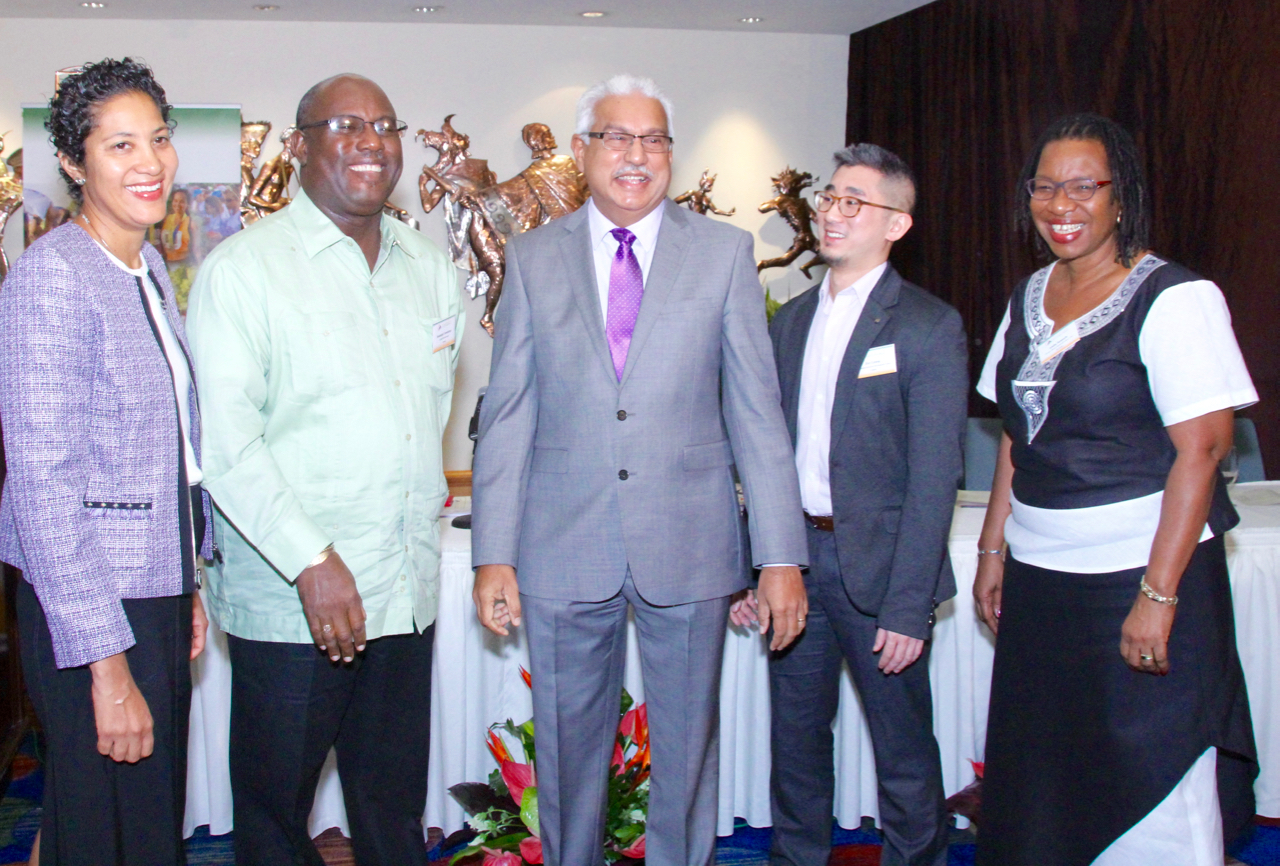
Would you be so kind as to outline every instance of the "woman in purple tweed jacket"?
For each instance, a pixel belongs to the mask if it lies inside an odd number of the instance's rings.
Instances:
[[[61,82],[46,124],[72,195],[82,206],[76,219],[43,236],[17,261],[0,292],[0,405],[7,469],[0,505],[0,559],[22,570],[17,603],[23,674],[47,741],[43,821],[32,863],[57,864],[182,864],[191,660],[203,647],[207,623],[196,589],[196,555],[211,555],[208,502],[199,486],[199,417],[182,325],[162,258],[143,239],[148,227],[164,218],[178,162],[170,140],[169,104],[148,68],[127,58],[91,64]]]

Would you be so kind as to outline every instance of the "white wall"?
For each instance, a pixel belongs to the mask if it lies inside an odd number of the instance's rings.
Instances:
[[[672,194],[694,186],[704,167],[719,173],[714,195],[719,207],[739,209],[730,222],[755,233],[757,258],[779,254],[792,238],[779,217],[758,214],[757,205],[772,196],[768,178],[789,163],[826,179],[832,152],[843,145],[848,41],[844,36],[601,28],[417,24],[406,25],[289,22],[0,19],[5,71],[0,80],[0,127],[10,148],[21,145],[21,103],[48,100],[56,69],[106,57],[136,56],[151,64],[173,103],[242,103],[244,119],[271,120],[274,136],[290,123],[299,97],[312,83],[340,71],[359,72],[379,82],[412,132],[422,127],[438,129],[445,114],[455,113],[454,128],[471,136],[471,155],[487,159],[501,180],[527,165],[528,151],[518,137],[525,122],[548,122],[567,154],[576,98],[586,86],[622,70],[654,77],[674,101],[676,148]],[[476,325],[483,308],[481,300],[468,302],[468,323],[445,450],[446,469],[470,469],[471,447],[465,436],[477,389],[487,381],[491,341]],[[422,219],[425,233],[443,244],[443,221],[438,211],[423,219],[415,185],[422,164],[436,158],[406,137],[405,171],[392,201]],[[808,284],[798,272],[765,271],[774,295],[786,297]],[[20,248],[21,221],[14,217],[5,244],[12,258]]]

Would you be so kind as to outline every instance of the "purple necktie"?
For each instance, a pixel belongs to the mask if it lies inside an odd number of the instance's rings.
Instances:
[[[634,328],[643,295],[643,278],[641,268],[631,246],[637,237],[627,229],[619,228],[610,231],[619,244],[611,266],[607,309],[606,336],[618,381],[621,381]]]

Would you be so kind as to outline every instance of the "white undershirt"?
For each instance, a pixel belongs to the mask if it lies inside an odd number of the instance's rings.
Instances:
[[[1166,288],[1151,305],[1139,336],[1139,355],[1147,370],[1153,399],[1166,427],[1225,408],[1241,409],[1259,400],[1232,330],[1229,310],[1219,288],[1211,281],[1198,279]],[[1146,565],[1159,521],[1163,491],[1143,497],[1104,505],[1073,509],[1046,509],[1026,505],[1011,495],[1012,513],[1005,525],[1005,539],[1014,557],[1029,564],[1054,570],[1083,573],[1103,573]],[[1003,356],[1010,317],[1007,309],[987,357],[976,390],[989,400],[996,401],[996,366]],[[1200,540],[1213,537],[1206,524]]]
[[[831,298],[829,270],[818,290],[819,302],[808,334],[803,362],[797,417],[796,465],[799,477],[803,509],[810,514],[824,516],[833,515],[829,476],[832,408],[839,374],[849,340],[870,294],[887,268],[887,261],[874,268]]]
[[[191,376],[185,354],[173,331],[165,312],[163,303],[152,280],[148,278],[149,269],[145,257],[141,256],[142,265],[138,268],[131,268],[99,243],[100,248],[116,266],[141,280],[152,318],[156,323],[165,355],[170,369],[178,402],[180,427],[183,439],[183,451],[189,485],[194,485],[203,481],[203,475],[195,455],[190,436],[190,398]]]
[[[587,204],[589,229],[592,242],[593,258],[603,321],[607,324],[609,287],[612,264],[620,243],[610,233],[618,227],[599,211],[593,199],[589,199]],[[664,203],[659,203],[658,207],[634,224],[627,227],[636,237],[632,249],[641,268],[643,281],[647,286],[649,273],[663,216]]]

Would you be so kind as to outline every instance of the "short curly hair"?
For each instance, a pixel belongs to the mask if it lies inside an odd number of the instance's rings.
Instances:
[[[171,106],[167,101],[165,91],[156,80],[148,66],[129,57],[120,60],[106,59],[100,62],[85,64],[79,71],[63,79],[49,104],[50,114],[44,124],[54,148],[78,165],[83,165],[85,156],[84,142],[93,129],[97,108],[113,97],[132,92],[145,94],[154,100],[166,124],[173,125],[170,116]],[[60,165],[59,170],[74,201],[81,202],[81,189]]]

